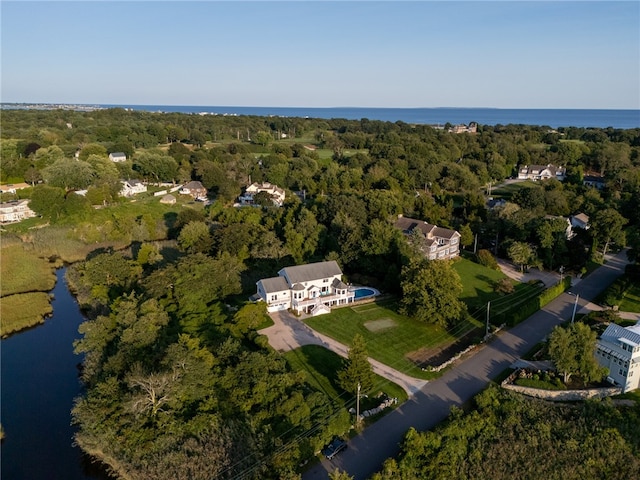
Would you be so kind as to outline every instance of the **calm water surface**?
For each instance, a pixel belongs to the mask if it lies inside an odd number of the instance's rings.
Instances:
[[[70,413],[74,398],[82,391],[77,368],[82,358],[73,353],[73,340],[79,337],[78,326],[84,321],[77,304],[68,290],[64,275],[66,269],[58,269],[57,282],[54,289],[53,314],[44,324],[1,340],[1,421],[5,431],[5,439],[2,443],[0,477],[4,480],[44,480],[109,479],[107,475],[83,456],[80,449],[72,445],[74,430],[71,425]]]

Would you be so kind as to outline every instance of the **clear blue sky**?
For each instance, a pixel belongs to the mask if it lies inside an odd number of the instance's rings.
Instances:
[[[14,2],[1,0],[1,101],[24,102],[235,106],[489,107],[510,108],[640,108],[640,1],[435,2],[427,1],[399,2],[270,2],[188,2],[144,1]]]

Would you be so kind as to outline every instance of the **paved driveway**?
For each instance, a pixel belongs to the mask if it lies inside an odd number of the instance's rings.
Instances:
[[[364,480],[380,469],[385,459],[398,454],[399,445],[408,429],[413,427],[420,431],[430,429],[446,418],[452,406],[460,406],[485,388],[490,381],[496,377],[549,333],[553,327],[570,319],[574,306],[575,296],[564,293],[535,314],[515,327],[503,333],[438,379],[430,382],[401,406],[364,430],[361,434],[351,439],[348,444],[349,448],[330,462],[325,459],[303,474],[303,480],[327,480],[329,472],[337,468],[346,472],[357,480]],[[626,251],[615,256],[608,258],[608,262],[572,288],[572,292],[579,295],[580,309],[623,273],[626,261]]]
[[[258,332],[268,337],[270,345],[275,349],[282,352],[292,350],[305,345],[320,345],[336,353],[344,358],[348,358],[348,347],[340,342],[313,330],[296,317],[286,311],[270,313],[275,324]],[[401,386],[410,397],[426,385],[427,381],[411,377],[388,366],[374,359],[368,358],[375,373]]]

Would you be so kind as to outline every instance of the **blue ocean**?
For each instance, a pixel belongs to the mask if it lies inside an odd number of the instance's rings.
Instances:
[[[399,121],[412,124],[443,125],[447,123],[456,124],[467,124],[471,122],[492,126],[514,124],[545,126],[552,128],[567,127],[586,127],[626,129],[640,128],[640,110],[561,109],[509,109],[487,108],[377,108],[343,107],[320,108],[314,107],[245,107],[223,106],[179,106],[157,105],[99,105],[103,107],[117,107],[154,112],[174,112],[199,114],[271,116],[280,117],[321,118],[325,119],[338,118],[353,120],[365,119],[395,122]]]

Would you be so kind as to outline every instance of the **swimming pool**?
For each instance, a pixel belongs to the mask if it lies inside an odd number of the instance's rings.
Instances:
[[[355,294],[355,300],[359,300],[379,295],[379,291],[375,289],[367,287],[355,287],[351,289],[353,290]]]

